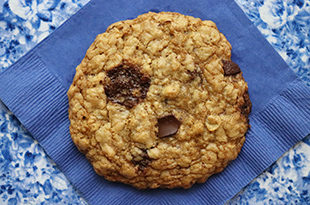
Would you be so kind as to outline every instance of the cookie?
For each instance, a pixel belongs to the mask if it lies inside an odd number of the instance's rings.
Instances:
[[[73,82],[68,92],[69,104],[70,131],[73,141],[80,151],[85,154],[96,172],[111,181],[119,181],[141,189],[148,188],[173,188],[178,187],[189,188],[196,182],[203,183],[212,175],[223,170],[231,160],[235,159],[240,151],[245,140],[245,135],[249,127],[248,117],[251,107],[247,84],[238,65],[231,61],[231,45],[212,21],[202,21],[201,19],[170,12],[143,14],[135,19],[118,22],[109,26],[105,33],[99,34],[88,50],[85,57],[77,67]]]

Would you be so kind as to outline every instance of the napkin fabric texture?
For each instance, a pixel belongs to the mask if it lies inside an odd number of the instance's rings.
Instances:
[[[236,194],[254,178],[268,167],[286,151],[310,132],[310,90],[295,75],[254,26],[250,22],[238,6],[232,0],[190,0],[186,1],[176,0],[159,0],[155,1],[141,0],[125,0],[105,1],[99,0],[90,2],[53,33],[7,70],[0,74],[0,98],[42,146],[81,194],[91,204],[221,204]],[[178,189],[137,190],[127,185],[109,182],[102,177],[96,175],[91,166],[86,159],[76,148],[71,140],[69,131],[68,104],[66,93],[73,79],[76,66],[82,61],[87,49],[99,33],[103,33],[110,24],[118,21],[132,18],[149,11],[172,11],[214,21],[232,45],[232,60],[239,64],[248,83],[250,97],[253,107],[250,117],[251,128],[246,135],[246,141],[238,158],[234,161],[221,173],[211,177],[206,183],[194,185],[190,190]]]

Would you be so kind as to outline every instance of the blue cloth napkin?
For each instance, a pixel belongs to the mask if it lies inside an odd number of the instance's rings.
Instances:
[[[90,2],[52,34],[33,49],[7,70],[0,74],[0,98],[44,148],[49,156],[56,162],[59,167],[90,204],[221,204],[233,196],[297,142],[310,133],[310,89],[300,81],[246,17],[237,5],[229,0],[190,0],[186,1],[176,0],[172,1],[166,0],[149,1],[145,0],[125,0],[105,1],[99,0]],[[75,73],[75,68],[81,61],[85,54],[87,49],[98,34],[104,32],[108,25],[117,21],[135,17],[149,11],[172,11],[207,19],[213,20],[232,44],[232,60],[239,64],[248,83],[250,96],[253,106],[250,118],[251,128],[247,134],[244,146],[238,158],[234,161],[221,173],[211,177],[206,183],[194,185],[191,189],[155,190],[137,190],[127,185],[109,182],[102,177],[97,176],[84,156],[78,152],[71,140],[69,132],[68,107],[68,102],[66,94]]]

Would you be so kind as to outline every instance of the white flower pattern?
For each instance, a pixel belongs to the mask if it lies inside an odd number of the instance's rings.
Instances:
[[[42,203],[53,204],[86,204],[62,173],[58,170],[56,166],[46,155],[40,146],[25,130],[13,114],[6,109],[4,105],[0,103],[0,204],[38,204]],[[301,77],[310,87],[310,0],[235,0],[254,24],[300,78]],[[90,0],[5,0],[0,2],[0,72],[5,70],[52,32],[79,9]],[[292,148],[275,163],[226,204],[310,204],[310,135],[301,142]]]

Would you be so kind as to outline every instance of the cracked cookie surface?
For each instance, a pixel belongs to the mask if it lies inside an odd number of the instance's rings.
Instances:
[[[143,14],[135,19],[118,22],[110,25],[105,33],[98,35],[88,50],[85,57],[77,68],[73,82],[68,92],[69,103],[70,132],[73,141],[81,152],[85,154],[97,173],[104,176],[107,180],[124,182],[139,188],[171,188],[177,187],[190,188],[195,182],[203,183],[210,176],[223,170],[229,162],[237,157],[245,140],[245,134],[249,127],[248,118],[251,107],[247,85],[237,64],[231,62],[231,46],[212,21],[203,21],[197,18],[169,12]]]

